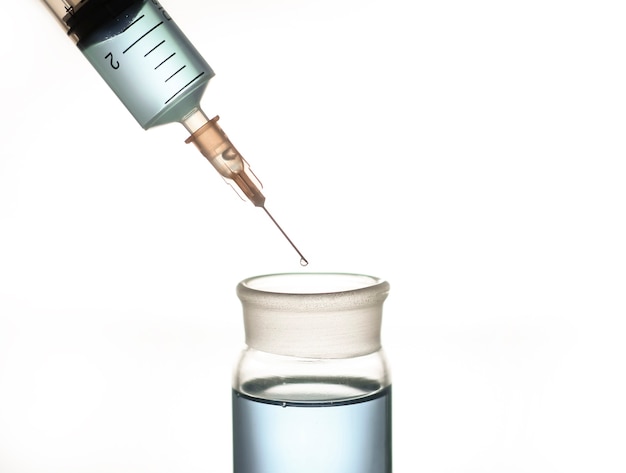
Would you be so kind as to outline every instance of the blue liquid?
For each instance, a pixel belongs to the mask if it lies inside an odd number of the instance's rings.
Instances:
[[[198,105],[208,83],[214,72],[183,33],[156,0],[150,0],[128,10],[116,20],[103,27],[78,44],[85,56],[143,128],[148,129],[152,127],[181,120]]]
[[[233,390],[233,407],[234,473],[391,473],[391,387],[367,397],[342,402],[330,401],[311,403],[297,401],[285,403],[255,399]]]

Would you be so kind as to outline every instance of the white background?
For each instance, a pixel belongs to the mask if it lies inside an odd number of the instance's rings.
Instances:
[[[312,263],[305,271],[364,272],[389,279],[392,289],[385,307],[383,338],[394,374],[394,464],[396,472],[623,472],[626,468],[625,294],[626,278],[626,142],[626,34],[623,1],[463,1],[411,2],[407,0],[170,0],[165,7],[217,72],[202,103],[208,115],[220,114],[220,123],[264,183],[268,208]],[[234,291],[237,281],[256,274],[301,270],[296,255],[261,210],[240,201],[186,139],[185,129],[175,124],[143,132],[37,0],[27,0],[6,11],[2,31],[2,120],[0,148],[0,473],[186,473],[231,471],[230,371],[243,339],[240,307]]]

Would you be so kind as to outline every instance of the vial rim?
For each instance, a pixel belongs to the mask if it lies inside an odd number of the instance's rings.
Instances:
[[[345,295],[354,295],[360,292],[376,292],[381,291],[387,293],[389,289],[389,284],[385,279],[367,274],[340,272],[308,272],[302,273],[290,272],[271,273],[249,277],[241,281],[237,286],[237,292],[240,297],[250,296],[305,297],[331,296],[340,294]]]

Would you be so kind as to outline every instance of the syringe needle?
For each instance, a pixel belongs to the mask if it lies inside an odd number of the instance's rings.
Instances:
[[[235,190],[239,189],[241,197],[250,201],[257,207],[261,207],[295,250],[301,258],[300,263],[304,267],[309,263],[265,207],[265,197],[261,191],[262,185],[250,169],[247,163],[232,144],[217,122],[220,118],[217,116],[210,120],[199,107],[194,113],[190,115],[184,120],[183,124],[191,134],[185,143],[193,142],[215,168],[228,182],[233,184]]]
[[[295,245],[285,232],[270,213],[265,206],[262,206],[263,209],[267,214],[272,221],[295,250],[301,258],[299,263],[303,266],[308,266],[308,261],[302,254]]]

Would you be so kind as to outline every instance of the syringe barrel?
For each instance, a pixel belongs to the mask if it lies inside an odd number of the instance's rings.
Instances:
[[[157,0],[44,0],[85,56],[144,129],[167,123],[179,121],[198,107],[201,98],[214,72]]]
[[[72,13],[78,9],[78,6],[81,2],[81,0],[42,0],[65,29],[67,32],[71,28],[67,25],[66,21]]]

